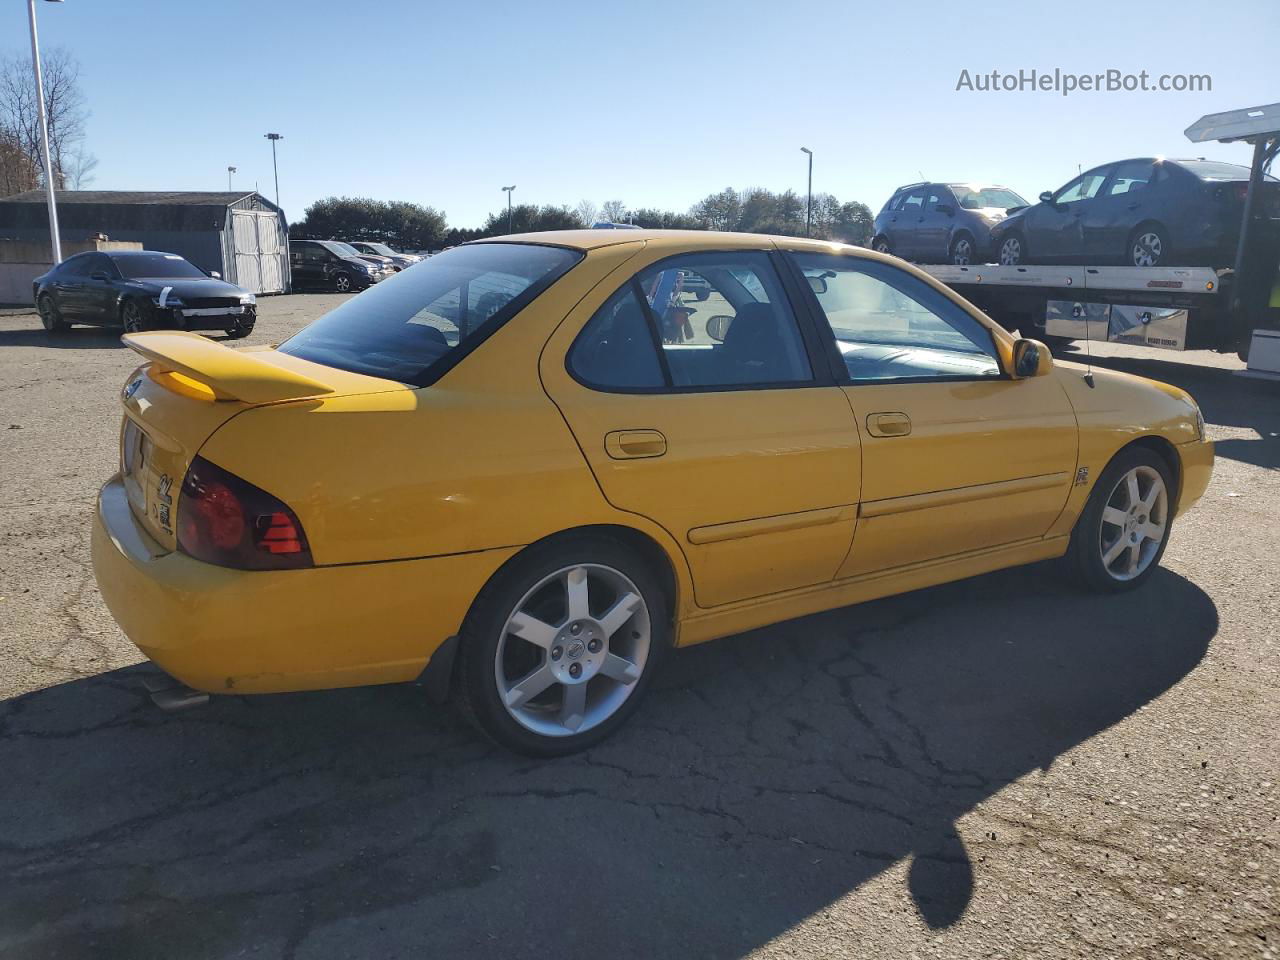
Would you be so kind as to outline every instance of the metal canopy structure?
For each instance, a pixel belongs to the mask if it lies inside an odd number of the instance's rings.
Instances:
[[[1249,264],[1247,252],[1260,186],[1280,150],[1280,102],[1269,105],[1206,115],[1186,129],[1185,134],[1193,143],[1215,141],[1224,143],[1244,142],[1253,144],[1254,148],[1234,266],[1235,281],[1233,285],[1232,307],[1244,329],[1242,334],[1252,327],[1246,306],[1246,292],[1255,278],[1247,275]]]

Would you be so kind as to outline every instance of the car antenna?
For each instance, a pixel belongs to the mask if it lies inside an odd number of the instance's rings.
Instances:
[[[1095,385],[1092,369],[1091,340],[1089,321],[1089,312],[1086,304],[1081,304],[1085,314],[1086,336],[1086,373],[1083,378],[1084,382],[1092,389]]]

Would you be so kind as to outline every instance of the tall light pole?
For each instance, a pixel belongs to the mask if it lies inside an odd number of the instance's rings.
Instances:
[[[54,176],[50,148],[41,67],[39,55],[35,0],[28,0],[32,56],[43,158],[53,264],[59,264],[62,259],[59,228],[57,218]],[[62,2],[62,0],[48,0],[48,2]]]
[[[232,191],[232,175],[237,171],[237,167],[228,165],[227,169],[228,179],[228,192]]]
[[[801,151],[808,155],[808,185],[806,207],[806,238],[811,235],[812,181],[813,159],[813,151],[806,147],[800,147]]]
[[[513,214],[512,207],[512,194],[515,188],[515,185],[501,187],[502,190],[507,193],[508,201],[508,234],[512,233],[512,228],[513,222],[512,218]]]
[[[264,136],[271,141],[273,160],[273,171],[275,186],[275,193],[276,207],[280,206],[278,179],[278,172],[276,154],[276,142],[284,137],[277,133],[268,133]]]

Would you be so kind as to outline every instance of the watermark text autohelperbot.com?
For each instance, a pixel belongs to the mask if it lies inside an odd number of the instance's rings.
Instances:
[[[956,83],[955,91],[986,93],[1055,92],[1065,96],[1080,92],[1212,92],[1212,76],[1207,74],[1153,74],[1145,70],[1133,72],[1114,68],[1092,73],[1073,73],[1056,68],[1051,71],[1029,69],[1007,72],[996,71],[978,72],[962,69]]]

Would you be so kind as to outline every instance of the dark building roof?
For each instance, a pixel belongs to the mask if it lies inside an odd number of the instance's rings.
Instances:
[[[158,232],[219,231],[225,228],[228,207],[281,213],[274,204],[254,191],[57,191],[59,228],[69,240],[101,233],[116,239],[143,239],[137,235]],[[23,236],[32,231],[48,231],[47,199],[44,190],[33,190],[0,199],[0,236]]]
[[[254,191],[135,191],[61,190],[56,192],[57,204],[155,204],[168,205],[229,206],[248,197],[254,196]],[[0,199],[0,203],[46,203],[46,192],[42,189],[28,191]]]

